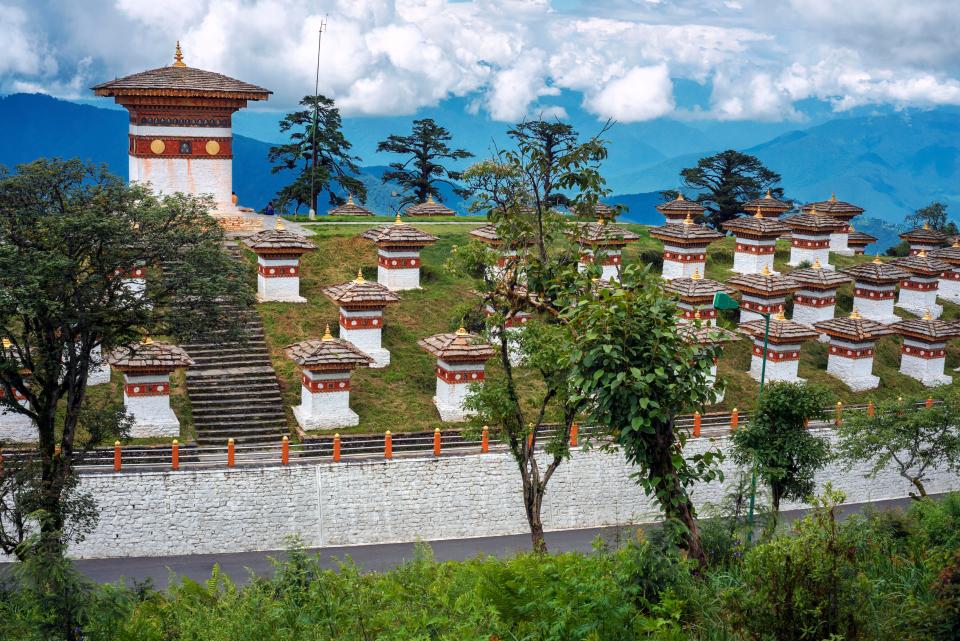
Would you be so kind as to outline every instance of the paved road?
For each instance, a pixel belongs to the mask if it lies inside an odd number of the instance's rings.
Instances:
[[[272,571],[271,558],[283,558],[284,551],[241,552],[240,553],[82,560],[77,562],[77,567],[93,580],[100,582],[113,582],[121,579],[141,581],[150,579],[157,588],[165,588],[172,577],[179,575],[202,581],[208,578],[215,563],[221,570],[239,583],[247,582],[251,575],[270,575]],[[433,541],[429,542],[437,560],[460,560],[480,555],[508,556],[531,548],[528,534],[521,535]],[[323,566],[334,567],[338,560],[348,556],[365,569],[375,571],[391,568],[412,557],[414,544],[410,543],[386,544],[339,547],[331,547],[310,551],[321,553]],[[598,536],[613,545],[634,537],[633,528],[592,528],[547,533],[547,543],[551,551],[590,551]],[[876,509],[902,508],[910,504],[910,499],[897,499],[869,504],[854,504],[844,507],[842,512],[846,514],[859,512],[869,505]],[[804,510],[783,513],[786,521],[803,514]],[[0,574],[6,569],[0,564]]]

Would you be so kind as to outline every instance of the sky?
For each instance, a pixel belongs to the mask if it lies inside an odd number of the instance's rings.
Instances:
[[[87,99],[94,83],[171,63],[174,44],[179,39],[188,65],[224,73],[273,90],[267,109],[286,110],[314,88],[318,28],[327,19],[320,52],[320,92],[334,98],[346,116],[408,115],[451,98],[462,99],[465,111],[508,123],[532,114],[565,116],[556,96],[572,92],[585,110],[600,119],[639,122],[665,117],[690,120],[803,121],[805,104],[822,103],[839,113],[866,106],[901,108],[960,105],[960,17],[955,0],[590,0],[59,0],[0,0],[0,93],[41,92],[68,99]]]

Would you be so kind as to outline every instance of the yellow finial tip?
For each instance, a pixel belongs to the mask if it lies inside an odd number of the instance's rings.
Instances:
[[[691,215],[692,214],[688,211],[684,220],[684,224],[687,225],[692,225],[693,223]]]
[[[360,284],[364,283],[366,281],[365,280],[362,274],[362,268],[358,268],[357,276],[356,277],[354,282]]]
[[[462,323],[461,324],[455,333],[458,336],[464,336],[468,334],[469,333],[465,328]]]
[[[175,50],[174,61],[172,66],[177,67],[187,67],[183,60],[183,55],[179,40],[176,43]]]
[[[276,220],[274,229],[278,231],[284,231],[285,227],[283,223],[281,218],[278,215]]]
[[[324,334],[322,338],[323,341],[328,341],[333,340],[333,337],[330,330],[330,325],[326,323]]]
[[[882,262],[879,256],[879,254],[877,254],[872,262],[872,263],[877,264],[882,264]]]
[[[960,237],[956,237],[953,242],[952,247],[956,248],[960,248]]]
[[[352,194],[348,194],[348,199],[347,204],[354,204],[353,198]]]
[[[143,339],[142,344],[145,345],[150,345],[154,343],[153,339],[148,335]]]
[[[769,276],[772,275],[768,264],[764,263],[762,271],[761,274],[765,276]]]
[[[858,309],[854,308],[851,313],[849,317],[851,319],[852,319],[856,320],[861,318],[861,316]]]
[[[816,258],[814,263],[813,266],[814,269],[822,269],[822,265],[819,260],[819,258]]]
[[[427,203],[434,203],[434,199],[432,193],[430,194],[428,194]]]
[[[776,315],[774,320],[782,321],[786,320],[785,317],[785,313],[783,309],[780,309]]]
[[[4,349],[8,349],[10,348],[12,344],[9,338],[5,337],[2,340],[2,345]]]
[[[682,192],[678,192],[678,196],[677,194],[676,200],[680,201],[684,201],[685,199],[685,198]]]
[[[926,308],[923,318],[923,320],[928,321],[934,320],[933,319],[931,312],[929,308]]]
[[[832,192],[830,199],[829,198],[830,202],[836,202],[837,200],[835,193],[836,192]]]
[[[758,204],[754,217],[759,219],[763,217],[761,211],[761,209]]]
[[[923,225],[923,229],[925,230],[929,230],[930,229],[929,222],[927,221],[925,221]]]
[[[695,311],[694,318],[696,320],[701,320],[702,316],[699,308],[698,307]]]
[[[926,250],[924,249],[920,249],[917,255],[920,258],[925,258],[927,257]]]
[[[811,213],[812,215],[816,215],[818,214],[816,206],[816,204],[813,204],[811,207]]]
[[[767,199],[772,199],[772,193],[771,189],[768,188],[766,192],[765,197]]]
[[[403,224],[402,217],[401,219],[401,215],[398,211],[397,213],[394,222],[394,224]]]
[[[698,267],[695,267],[695,269],[691,277],[694,280],[699,280],[703,278],[703,277],[700,272]]]

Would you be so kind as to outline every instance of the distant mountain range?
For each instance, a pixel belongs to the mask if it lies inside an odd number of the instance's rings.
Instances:
[[[943,109],[827,119],[820,117],[807,128],[790,130],[790,123],[685,123],[666,119],[616,126],[609,132],[610,156],[603,166],[609,185],[618,193],[607,200],[628,206],[627,221],[657,225],[663,220],[653,208],[660,200],[659,191],[677,187],[679,170],[695,164],[701,156],[732,146],[761,158],[770,168],[781,173],[788,196],[802,202],[826,198],[832,193],[866,208],[867,216],[881,221],[857,220],[857,227],[881,237],[881,247],[896,241],[896,228],[910,212],[936,199],[948,203],[955,218],[960,216],[960,109]],[[78,157],[107,164],[116,174],[127,175],[126,143],[127,115],[123,110],[74,103],[36,94],[16,94],[0,98],[0,120],[5,126],[5,141],[0,150],[0,163],[9,166],[43,156]],[[344,129],[356,152],[369,164],[360,173],[368,189],[368,207],[380,213],[392,213],[398,205],[393,186],[381,184],[380,177],[392,157],[375,154],[376,142],[393,133],[409,131],[410,117],[344,118]],[[265,155],[271,143],[237,133],[235,137],[234,184],[241,202],[260,209],[288,179],[283,173],[272,174]],[[453,144],[483,156],[495,141],[502,145],[508,126],[469,113],[466,105],[450,100],[435,108],[425,110],[416,117],[435,117],[455,134]],[[277,112],[240,112],[234,129],[276,140]],[[602,125],[572,103],[562,105],[582,134],[596,132]],[[465,213],[467,204],[447,189],[444,200],[453,209]]]

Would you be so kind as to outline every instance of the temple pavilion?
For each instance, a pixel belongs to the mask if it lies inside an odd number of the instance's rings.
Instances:
[[[178,42],[172,65],[138,73],[95,85],[92,89],[96,95],[112,97],[129,112],[129,181],[148,183],[161,194],[180,192],[196,195],[212,194],[218,213],[233,213],[238,211],[232,201],[232,160],[233,156],[232,115],[252,101],[265,101],[272,92],[264,88],[217,73],[187,66]]]
[[[940,318],[944,308],[936,303],[939,288],[940,278],[944,272],[950,271],[951,267],[947,262],[928,256],[926,250],[921,249],[917,254],[897,259],[893,263],[898,267],[909,273],[909,277],[900,280],[900,291],[896,306],[916,315],[922,315],[927,312],[934,318]]]
[[[867,246],[877,241],[877,238],[869,234],[855,229],[851,223],[848,230],[847,246],[852,251],[853,255],[861,255],[865,254]]]
[[[792,320],[811,325],[821,321],[833,318],[836,300],[836,293],[839,286],[853,281],[853,278],[845,273],[824,269],[819,261],[815,261],[813,267],[791,271],[788,276],[800,284],[800,289],[794,292],[792,297],[793,305]]]
[[[523,249],[532,245],[534,241],[532,237],[517,240],[512,242],[507,247],[499,235],[495,224],[486,224],[469,231],[470,236],[494,249],[499,253],[495,267],[491,265],[488,269],[488,276],[492,279],[499,279],[508,263],[514,261]]]
[[[682,223],[688,216],[695,219],[704,214],[705,208],[696,201],[687,200],[682,193],[679,193],[675,199],[656,206],[656,210],[665,216],[667,223]]]
[[[350,194],[346,203],[328,211],[327,214],[330,216],[374,216],[373,212],[360,205],[356,204],[352,194]]]
[[[577,223],[575,228],[567,230],[567,234],[573,237],[580,247],[580,257],[579,261],[581,271],[585,270],[591,263],[598,262],[602,267],[602,278],[606,280],[617,280],[619,272],[619,268],[622,262],[622,250],[628,243],[635,242],[641,238],[633,232],[611,223],[601,218],[597,222]]]
[[[689,213],[682,223],[670,223],[649,229],[649,235],[661,241],[664,247],[662,274],[664,279],[684,278],[691,277],[696,270],[705,274],[707,249],[710,244],[724,237],[723,235],[703,225],[694,223]]]
[[[261,303],[270,301],[304,303],[306,299],[299,294],[300,259],[304,254],[315,250],[316,246],[305,237],[285,229],[281,218],[277,217],[275,228],[263,231],[246,238],[242,241],[258,256],[258,287],[257,298]]]
[[[690,277],[672,279],[664,284],[664,290],[674,294],[679,298],[678,306],[681,320],[688,322],[698,319],[711,326],[715,326],[717,322],[717,311],[713,306],[713,300],[716,293],[721,291],[731,296],[738,292],[723,283],[702,277],[700,270],[696,268]]]
[[[738,341],[742,339],[739,334],[723,328],[709,325],[698,325],[694,323],[684,325],[680,330],[681,334],[688,343],[700,345],[705,347],[711,345],[719,345],[723,343]],[[718,369],[718,360],[716,356],[710,369],[709,380],[711,387],[715,387]],[[724,394],[721,390],[714,399],[714,403],[721,403],[724,398]],[[697,321],[701,320],[696,313],[694,320]]]
[[[764,197],[750,200],[742,204],[742,211],[749,213],[755,213],[759,212],[762,217],[767,218],[778,218],[792,209],[792,204],[778,199],[772,196],[772,192],[768,189]]]
[[[844,248],[846,249],[847,222],[820,213],[814,206],[806,213],[789,217],[782,221],[791,229],[791,249],[789,265],[796,267],[805,262],[812,264],[817,261],[826,269],[835,269],[829,262],[831,249],[832,235],[842,232]]]
[[[423,248],[436,242],[438,238],[403,222],[398,213],[394,223],[372,228],[362,233],[360,237],[375,243],[378,251],[378,282],[393,291],[420,289],[420,253]]]
[[[829,250],[842,255],[853,255],[854,251],[849,245],[849,233],[851,229],[850,221],[855,217],[863,213],[864,209],[856,205],[846,202],[837,200],[836,195],[832,194],[829,200],[810,203],[801,207],[801,212],[816,213],[829,216],[845,223],[843,227],[831,233]]]
[[[861,315],[865,318],[886,324],[897,322],[900,318],[894,314],[894,301],[897,282],[910,277],[909,273],[894,264],[882,261],[878,256],[873,261],[852,266],[840,271],[854,277],[854,294],[853,307],[859,310]]]
[[[934,250],[928,252],[928,256],[941,260],[950,265],[950,269],[943,272],[940,277],[938,297],[956,303],[960,303],[960,239],[955,239],[951,246]]]
[[[339,307],[340,338],[349,342],[373,359],[369,367],[382,368],[390,364],[390,352],[382,347],[382,332],[385,307],[400,301],[400,297],[388,288],[376,282],[366,281],[359,269],[357,276],[354,280],[323,288],[323,293]]]
[[[948,322],[933,318],[931,314],[925,313],[921,319],[902,320],[891,325],[891,330],[902,337],[901,360],[900,372],[919,381],[928,387],[951,384],[953,378],[944,374],[947,341],[960,335],[960,326],[955,322]]]
[[[741,274],[756,274],[765,270],[774,274],[774,258],[777,239],[791,229],[777,218],[765,218],[758,209],[753,216],[745,216],[732,219],[723,223],[723,228],[736,236],[736,246],[732,271]]]
[[[909,243],[910,250],[910,254],[914,255],[918,253],[922,250],[928,252],[940,248],[947,243],[948,238],[946,234],[930,228],[929,224],[925,222],[922,227],[915,228],[899,235],[899,237]]]
[[[404,212],[405,215],[414,217],[433,216],[455,216],[456,212],[442,204],[435,201],[431,193],[426,201],[409,207]]]
[[[485,362],[495,355],[494,348],[478,336],[471,334],[461,326],[456,332],[436,334],[418,341],[418,346],[437,358],[436,371],[436,393],[433,401],[443,422],[459,422],[467,420],[469,413],[465,405],[470,385],[483,382],[485,375]]]
[[[760,274],[742,274],[728,279],[727,284],[741,292],[741,310],[740,319],[742,323],[758,319],[762,320],[762,314],[775,314],[784,310],[787,295],[801,288],[800,283],[788,276],[774,274],[765,267]]]
[[[819,332],[809,325],[786,319],[782,311],[770,319],[768,336],[766,330],[766,322],[761,318],[739,324],[740,331],[751,337],[753,341],[753,352],[749,374],[756,380],[760,380],[763,367],[764,339],[766,334],[768,344],[766,358],[765,381],[776,381],[799,382],[803,380],[798,377],[798,368],[801,348],[802,344],[818,337]]]
[[[829,337],[830,343],[827,367],[827,372],[838,378],[854,391],[862,391],[878,387],[880,378],[872,374],[876,341],[883,336],[893,333],[889,326],[862,317],[855,308],[848,318],[832,318],[820,321],[815,324],[816,329]]]

